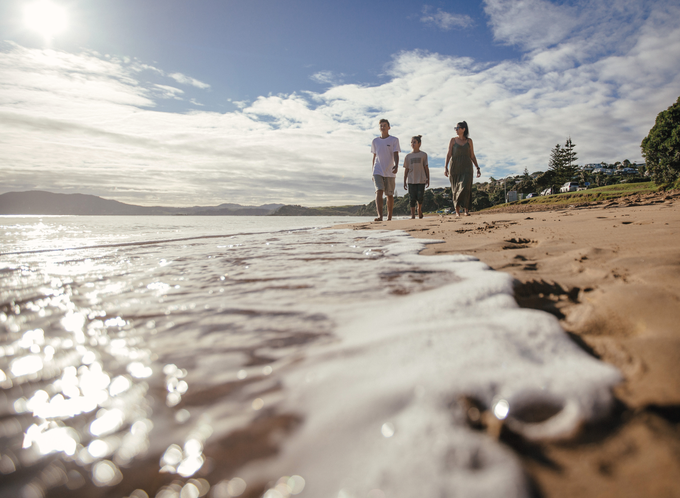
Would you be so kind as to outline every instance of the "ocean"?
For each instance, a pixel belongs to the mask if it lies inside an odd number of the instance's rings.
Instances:
[[[347,217],[4,217],[0,217],[0,498],[95,497],[168,498],[289,497],[338,498],[531,496],[531,489],[517,455],[496,436],[501,428],[529,442],[569,438],[584,424],[606,415],[612,406],[611,388],[622,379],[618,371],[586,354],[568,338],[553,315],[516,306],[510,277],[467,255],[420,256],[427,242],[397,231],[328,230],[328,226],[366,220]]]

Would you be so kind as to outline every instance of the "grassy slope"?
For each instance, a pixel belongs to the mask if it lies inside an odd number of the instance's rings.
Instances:
[[[500,204],[487,209],[488,210],[497,209],[512,205],[515,206],[536,206],[541,205],[558,207],[562,205],[566,206],[576,204],[582,204],[600,201],[606,201],[630,195],[640,194],[642,195],[656,192],[660,188],[652,182],[643,182],[645,183],[621,184],[613,185],[574,192],[554,194],[549,196],[541,196],[505,204]]]

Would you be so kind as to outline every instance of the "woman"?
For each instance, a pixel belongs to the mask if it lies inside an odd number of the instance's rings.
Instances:
[[[471,207],[471,196],[473,176],[473,162],[477,171],[477,177],[481,177],[481,172],[474,153],[473,141],[469,137],[469,131],[467,123],[464,121],[458,123],[455,129],[457,133],[457,137],[452,138],[449,145],[445,166],[445,176],[450,178],[454,208],[456,213],[456,217],[460,217],[460,208],[463,208],[466,216],[469,216],[469,211]],[[451,161],[450,174],[449,173],[449,161]]]

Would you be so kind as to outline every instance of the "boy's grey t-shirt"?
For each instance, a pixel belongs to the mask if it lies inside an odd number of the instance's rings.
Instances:
[[[427,184],[427,176],[425,172],[425,166],[428,166],[428,161],[427,154],[422,151],[416,153],[414,152],[407,155],[405,159],[405,167],[409,168],[407,179],[407,183],[412,184]]]

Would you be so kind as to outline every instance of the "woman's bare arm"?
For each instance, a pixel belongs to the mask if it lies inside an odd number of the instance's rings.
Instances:
[[[470,156],[472,161],[476,167],[477,169],[477,177],[481,177],[481,172],[479,167],[477,161],[476,157],[474,153],[474,148],[473,144],[472,139],[468,139],[468,141],[470,145]]]
[[[452,150],[455,138],[452,138],[449,144],[448,152],[447,153],[445,165],[445,169],[444,173],[447,178],[449,175],[448,165],[450,160],[452,156]]]

